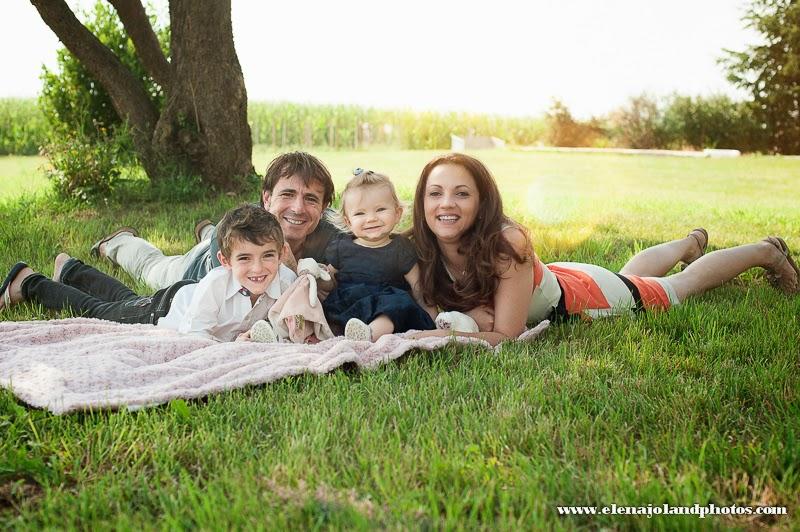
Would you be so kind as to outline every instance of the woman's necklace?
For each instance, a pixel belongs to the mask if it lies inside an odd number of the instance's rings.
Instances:
[[[451,261],[444,259],[444,265],[446,270],[455,281],[457,276],[461,280],[466,276],[467,270],[467,263],[466,258],[463,262],[463,267],[456,267]]]

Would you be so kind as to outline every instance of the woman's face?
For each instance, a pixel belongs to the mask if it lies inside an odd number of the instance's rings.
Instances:
[[[479,195],[476,183],[472,176],[464,167],[454,164],[442,164],[435,167],[428,176],[423,203],[426,223],[438,240],[442,242],[458,242],[462,235],[469,230],[475,221],[478,213]]]

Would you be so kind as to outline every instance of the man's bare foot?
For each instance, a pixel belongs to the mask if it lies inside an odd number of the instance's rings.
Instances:
[[[782,238],[771,236],[764,239],[763,242],[769,245],[774,256],[772,261],[772,266],[766,267],[766,277],[769,283],[777,289],[788,295],[792,295],[800,293],[800,270],[792,258],[787,244]]]
[[[54,274],[53,272],[52,280],[56,282],[61,282],[61,273],[63,269],[64,265],[71,257],[71,256],[65,253],[59,253],[55,259],[54,264]]]
[[[30,267],[23,263],[17,263],[13,268],[4,282],[0,296],[0,311],[22,301],[23,297],[21,287],[24,280],[31,275],[35,273]]]
[[[688,265],[704,255],[709,241],[709,237],[707,231],[702,228],[696,228],[688,233],[686,239],[690,240],[692,244],[686,255],[682,258],[682,262]]]

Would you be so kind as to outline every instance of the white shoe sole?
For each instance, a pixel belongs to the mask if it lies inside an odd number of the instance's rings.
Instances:
[[[262,319],[253,324],[250,333],[251,340],[255,342],[266,343],[274,343],[278,341],[277,337],[271,325]]]
[[[347,339],[355,341],[364,341],[371,342],[371,331],[368,325],[356,318],[352,318],[346,323],[344,334]]]

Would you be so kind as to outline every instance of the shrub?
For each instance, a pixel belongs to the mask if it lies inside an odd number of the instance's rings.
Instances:
[[[605,136],[605,132],[599,120],[594,118],[587,122],[582,122],[574,119],[566,106],[560,100],[555,100],[546,114],[546,121],[548,129],[547,141],[550,145],[561,147],[588,147],[599,143]]]
[[[50,163],[50,167],[45,170],[57,193],[63,197],[76,199],[88,202],[110,195],[120,175],[119,153],[125,149],[112,139],[93,139],[78,134],[71,136],[57,136],[42,150]]]
[[[64,47],[57,52],[57,70],[52,72],[43,66],[42,77],[43,85],[39,103],[44,116],[51,127],[49,143],[43,150],[53,167],[51,176],[58,192],[67,196],[87,199],[94,194],[108,194],[120,172],[120,167],[135,165],[137,161],[131,138],[122,119],[114,108],[109,95],[78,60]],[[163,103],[163,90],[148,75],[139,62],[132,43],[113,9],[104,2],[98,1],[91,12],[84,14],[85,26],[123,62],[142,82],[153,103],[160,109]],[[169,37],[168,27],[156,30],[165,53]]]
[[[744,151],[761,151],[767,146],[767,139],[752,110],[752,106],[746,102],[736,102],[723,95],[705,97],[699,96],[695,97],[674,95],[668,101],[663,117],[663,129],[672,147],[690,147],[695,149],[714,148],[735,148]]]
[[[645,149],[666,148],[669,140],[663,128],[663,113],[656,99],[647,94],[643,94],[630,98],[627,104],[611,113],[610,118],[615,143],[619,146],[638,149]]]
[[[43,85],[39,101],[42,111],[56,134],[68,136],[78,133],[89,139],[105,139],[114,134],[114,129],[124,123],[114,108],[110,97],[100,83],[95,80],[78,59],[62,46],[57,52],[57,70],[52,72],[43,66],[41,78]],[[104,2],[98,1],[90,13],[84,13],[85,26],[129,68],[142,83],[157,109],[162,107],[164,95],[161,87],[152,80],[138,60],[133,43],[128,37],[115,11]],[[162,46],[167,54],[169,34],[168,27],[156,31]]]

